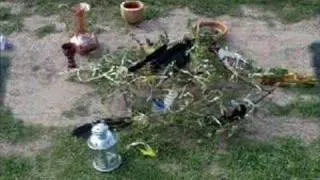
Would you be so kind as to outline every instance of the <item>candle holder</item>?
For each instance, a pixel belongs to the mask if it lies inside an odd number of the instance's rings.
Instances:
[[[93,150],[94,156],[93,165],[95,169],[101,172],[109,172],[114,170],[118,168],[121,164],[121,157],[118,152],[117,150],[118,140],[118,136],[115,131],[111,131],[107,125],[103,123],[99,123],[99,124],[94,125],[92,129],[92,134],[88,140],[88,145],[91,150]]]

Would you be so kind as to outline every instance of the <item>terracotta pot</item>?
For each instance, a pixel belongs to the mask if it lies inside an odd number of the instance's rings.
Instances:
[[[140,22],[143,21],[143,16],[144,4],[140,1],[126,1],[121,3],[120,8],[122,18],[128,23],[131,24],[135,24]]]
[[[212,38],[215,39],[222,38],[226,38],[228,31],[229,30],[227,26],[223,23],[219,21],[211,21],[205,20],[201,20],[197,22],[197,24],[193,27],[194,29],[194,33],[196,37],[198,37],[200,32],[200,29],[203,28],[209,28],[212,33]]]

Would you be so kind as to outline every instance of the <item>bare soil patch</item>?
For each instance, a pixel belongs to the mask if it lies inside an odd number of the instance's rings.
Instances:
[[[283,24],[277,19],[262,20],[258,18],[253,18],[248,15],[247,17],[239,18],[235,17],[225,16],[218,18],[222,20],[231,27],[229,41],[235,49],[237,49],[247,57],[256,61],[258,65],[265,68],[269,67],[281,67],[286,68],[302,73],[312,73],[310,53],[308,51],[308,47],[312,42],[320,37],[320,33],[319,29],[320,25],[320,21],[315,18],[311,20],[306,20],[293,24]]]
[[[269,141],[276,137],[290,137],[297,138],[302,140],[308,144],[316,140],[319,136],[319,123],[314,119],[310,119],[291,117],[278,117],[256,116],[251,118],[249,123],[246,123],[245,127],[246,131],[246,137],[254,139],[264,141]]]
[[[16,47],[15,53],[12,60],[11,75],[8,81],[8,90],[5,102],[12,110],[15,115],[27,123],[38,123],[49,126],[63,126],[90,121],[95,118],[101,115],[105,116],[114,114],[121,115],[121,113],[112,113],[108,105],[99,104],[99,96],[93,95],[95,91],[91,86],[66,81],[67,77],[58,74],[66,69],[66,60],[61,51],[61,44],[68,41],[68,34],[64,32],[55,33],[48,35],[41,39],[37,38],[34,33],[36,29],[44,25],[60,23],[57,16],[47,17],[33,16],[24,19],[25,30],[22,33],[12,34],[9,38]],[[243,53],[246,56],[255,60],[258,65],[265,67],[284,67],[303,72],[311,73],[310,60],[307,46],[314,40],[320,37],[319,22],[315,19],[294,24],[285,25],[272,16],[274,25],[270,27],[270,23],[254,16],[255,10],[244,9],[244,17],[237,17],[223,16],[215,18],[224,21],[230,28],[229,41],[232,47]],[[110,27],[108,31],[98,35],[98,38],[102,45],[102,50],[111,52],[126,47],[138,46],[131,38],[130,34],[135,34],[137,38],[142,41],[146,38],[156,40],[163,31],[167,31],[171,40],[178,40],[182,38],[185,33],[189,33],[190,29],[187,25],[190,19],[194,19],[199,17],[186,8],[182,9],[176,9],[169,13],[168,16],[157,19],[144,22],[136,27],[130,27],[119,29],[119,27]],[[88,111],[88,115],[80,116],[72,119],[65,116],[65,112],[75,109],[80,104],[87,107]],[[87,62],[85,58],[77,58],[80,64],[86,65]],[[94,100],[98,104],[92,105]],[[264,16],[263,12],[259,17]],[[65,26],[60,24],[61,28]]]

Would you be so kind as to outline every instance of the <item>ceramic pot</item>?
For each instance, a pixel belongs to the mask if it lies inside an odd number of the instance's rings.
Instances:
[[[229,30],[227,26],[223,23],[219,21],[201,20],[197,22],[197,24],[193,27],[194,29],[194,33],[196,37],[198,37],[200,32],[200,29],[203,28],[209,28],[212,33],[212,37],[213,39],[226,38],[228,31]]]
[[[142,21],[143,20],[143,16],[144,4],[140,1],[126,1],[121,3],[120,8],[122,18],[128,23],[131,24],[136,24]]]

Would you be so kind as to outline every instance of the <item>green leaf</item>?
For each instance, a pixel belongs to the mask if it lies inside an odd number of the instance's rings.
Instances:
[[[151,157],[154,158],[157,156],[157,151],[153,150],[150,146],[146,146],[145,149],[139,148],[140,152],[145,156]]]

